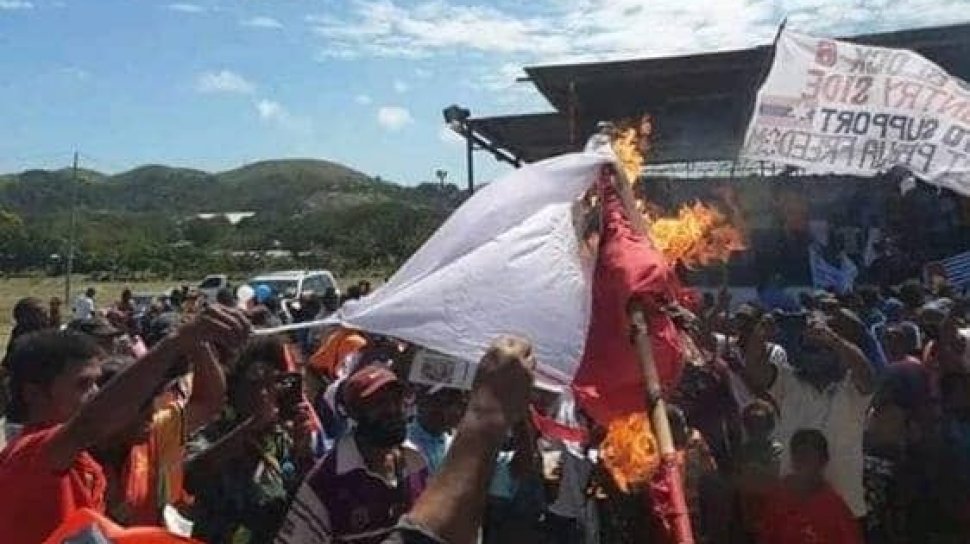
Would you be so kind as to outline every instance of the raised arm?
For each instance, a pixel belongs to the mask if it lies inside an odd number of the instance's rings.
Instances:
[[[492,475],[497,454],[510,429],[525,418],[532,381],[532,370],[535,366],[530,344],[520,339],[504,337],[494,343],[480,365],[468,408],[458,428],[454,441],[440,470],[407,517],[409,521],[450,544],[470,544],[476,541],[484,510],[488,485]]]
[[[960,329],[966,326],[964,317],[970,304],[970,298],[957,299],[956,304],[946,316],[940,326],[940,334],[935,355],[937,365],[941,374],[962,372],[964,355],[967,350],[967,339],[960,334]]]
[[[756,394],[767,391],[771,386],[776,378],[777,370],[770,362],[767,341],[767,335],[771,325],[771,317],[766,315],[755,324],[750,333],[744,340],[741,346],[745,359],[742,376],[748,387]]]
[[[192,391],[186,407],[186,431],[189,436],[212,421],[225,405],[227,388],[225,376],[217,358],[216,352],[210,344],[201,344],[194,349],[190,357],[193,367],[193,374]]]
[[[186,489],[191,493],[196,493],[203,484],[203,480],[206,476],[216,474],[230,465],[244,459],[249,454],[257,450],[259,446],[256,441],[267,429],[262,420],[250,418],[203,451],[187,459],[185,465],[185,481]]]
[[[184,327],[174,336],[163,341],[150,352],[112,380],[70,420],[61,428],[51,443],[47,453],[54,469],[68,469],[78,452],[112,437],[132,423],[132,419],[138,417],[146,404],[151,402],[162,386],[179,373],[184,360],[205,342],[211,342],[230,345],[240,343],[249,335],[250,327],[243,315],[235,310],[221,308],[207,310],[194,321]]]
[[[847,367],[854,384],[858,391],[863,394],[870,394],[874,388],[874,373],[868,359],[860,348],[847,339],[838,334],[822,321],[815,321],[810,324],[806,334],[834,350],[841,364]]]
[[[706,315],[702,316],[703,322],[703,326],[708,334],[715,332],[726,330],[726,328],[732,296],[726,285],[721,286],[717,294],[714,307]]]

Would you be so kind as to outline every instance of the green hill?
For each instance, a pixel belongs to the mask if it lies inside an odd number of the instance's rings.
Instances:
[[[259,162],[217,173],[151,164],[111,176],[85,169],[79,171],[77,192],[81,268],[179,268],[186,257],[174,255],[169,247],[194,248],[193,260],[202,259],[201,255],[279,248],[317,256],[324,264],[338,262],[348,267],[392,266],[407,257],[464,198],[457,187],[428,184],[406,187],[383,181],[342,165],[322,160],[298,159]],[[74,188],[71,170],[33,170],[0,176],[0,210],[11,212],[22,220],[24,232],[19,246],[0,247],[0,251],[12,256],[0,266],[12,269],[40,266],[50,255],[63,251]],[[198,213],[253,211],[256,215],[234,226],[225,221],[193,219]],[[0,231],[0,246],[5,242]]]
[[[377,202],[398,201],[414,205],[447,206],[451,198],[442,200],[440,192],[430,192],[385,182],[339,164],[322,160],[294,159],[257,162],[221,173],[210,173],[198,170],[157,165],[146,165],[115,175],[107,175],[89,170],[80,170],[78,200],[81,207],[93,210],[136,212],[163,211],[180,213],[219,212],[249,210],[273,213],[297,213]],[[71,200],[71,169],[52,170],[33,170],[0,176],[0,207],[25,215],[58,213],[69,209]]]

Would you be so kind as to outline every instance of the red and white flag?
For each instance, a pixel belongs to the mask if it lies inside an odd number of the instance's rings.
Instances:
[[[604,422],[618,415],[644,409],[643,377],[629,335],[626,306],[631,299],[639,300],[649,314],[654,356],[662,381],[669,385],[678,377],[677,336],[670,321],[659,309],[677,295],[678,283],[669,265],[644,237],[634,232],[623,213],[619,198],[604,176],[604,168],[613,168],[614,157],[611,153],[588,152],[565,155],[523,167],[483,188],[459,208],[387,283],[365,299],[347,304],[337,316],[344,325],[405,340],[457,359],[456,373],[468,374],[496,336],[505,333],[519,334],[532,340],[539,365],[537,380],[549,385],[574,386],[580,403],[594,419]],[[603,214],[599,250],[594,254],[583,250],[576,203],[599,179]],[[459,384],[462,380],[436,368],[435,374]]]

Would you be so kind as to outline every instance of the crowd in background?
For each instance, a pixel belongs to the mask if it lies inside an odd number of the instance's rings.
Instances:
[[[396,542],[662,542],[663,531],[647,514],[651,497],[646,488],[623,493],[603,465],[599,449],[604,433],[579,410],[567,389],[530,386],[531,348],[521,340],[502,339],[489,351],[472,392],[410,383],[410,366],[417,348],[393,339],[335,327],[256,336],[251,330],[324,318],[343,304],[334,291],[287,301],[272,296],[250,301],[244,310],[230,289],[210,301],[188,289],[178,289],[145,308],[136,308],[129,290],[109,305],[98,304],[94,288],[76,300],[65,324],[59,300],[22,299],[14,309],[15,325],[4,362],[5,448],[0,455],[0,533],[4,542],[40,543],[51,535],[72,536],[93,523],[157,527],[213,543]],[[704,296],[697,308],[668,307],[682,335],[684,371],[668,413],[679,456],[696,542],[757,544],[962,543],[970,541],[970,334],[966,321],[970,302],[943,283],[908,282],[885,288],[862,286],[848,293],[789,293],[780,287],[760,300],[734,305],[726,289]],[[587,441],[542,433],[525,408],[537,415],[586,432]],[[348,290],[347,299],[368,295],[371,286],[364,281]]]

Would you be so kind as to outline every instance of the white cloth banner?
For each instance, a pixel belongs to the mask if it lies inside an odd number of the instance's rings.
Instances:
[[[970,195],[970,85],[918,54],[908,50],[874,47],[814,37],[785,30],[779,36],[770,73],[758,94],[741,153],[742,159],[763,160],[804,168],[810,173],[829,173],[870,176],[897,166],[906,168],[925,181],[949,188],[964,195]]]
[[[347,304],[336,316],[343,324],[370,332],[393,336],[475,364],[495,337],[506,332],[523,335],[534,343],[541,382],[563,385],[570,383],[583,353],[590,315],[592,258],[582,258],[573,215],[574,204],[593,183],[600,167],[613,159],[602,153],[585,152],[558,157],[523,167],[486,186],[463,204],[387,283],[365,299]]]

